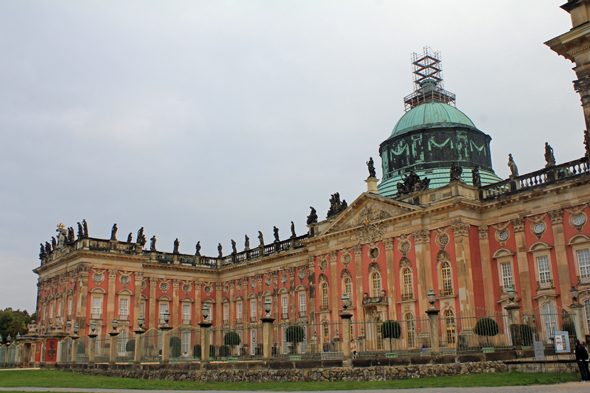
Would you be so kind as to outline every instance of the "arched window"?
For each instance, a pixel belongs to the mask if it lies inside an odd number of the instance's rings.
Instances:
[[[453,294],[452,281],[451,270],[451,266],[449,262],[445,261],[441,266],[441,271],[442,285],[441,296],[448,296]]]
[[[344,279],[344,293],[346,293],[349,299],[352,299],[352,282],[351,278],[348,277]]]
[[[321,309],[323,310],[327,310],[329,306],[329,299],[328,284],[324,281],[321,285]]]
[[[444,319],[444,327],[446,335],[446,345],[451,346],[455,344],[455,324],[454,315],[453,311],[449,309],[445,311],[443,315]]]
[[[406,267],[403,271],[403,289],[402,300],[408,300],[413,298],[413,291],[412,276],[411,269]]]
[[[380,297],[381,295],[381,277],[379,272],[374,272],[371,277],[371,279],[372,297]]]
[[[405,318],[406,332],[407,344],[408,348],[414,348],[415,346],[415,337],[416,333],[414,316],[410,313],[408,313]]]

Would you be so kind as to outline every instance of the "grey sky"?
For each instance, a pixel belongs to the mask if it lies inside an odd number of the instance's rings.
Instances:
[[[350,203],[366,189],[366,160],[372,155],[380,169],[379,147],[403,113],[403,97],[412,91],[410,55],[426,45],[442,52],[446,88],[457,94],[457,106],[483,131],[492,136],[493,167],[501,178],[508,177],[507,154],[512,152],[522,174],[544,167],[543,145],[548,140],[559,163],[583,156],[583,116],[578,97],[572,88],[573,66],[542,43],[572,28],[568,14],[558,8],[566,0],[538,0],[282,1],[124,1],[0,1],[0,248],[0,307],[34,308],[39,245],[54,236],[57,223],[73,226],[86,217],[91,237],[109,238],[111,225],[118,223],[120,240],[144,225],[148,238],[156,233],[159,250],[170,251],[177,236],[183,253],[194,253],[194,244],[200,239],[205,254],[214,255],[219,241],[229,253],[232,237],[242,249],[244,233],[254,238],[259,229],[270,239],[273,225],[279,226],[282,239],[288,235],[292,219],[301,234],[311,205],[325,218],[330,194],[337,192]]]

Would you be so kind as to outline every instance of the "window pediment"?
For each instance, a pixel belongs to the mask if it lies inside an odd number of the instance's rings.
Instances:
[[[99,287],[96,287],[91,290],[90,289],[90,293],[99,294],[106,294],[106,292],[103,288]]]
[[[554,247],[548,244],[549,243],[541,242],[537,242],[532,245],[531,246],[527,251],[532,253],[540,251],[547,251]]]
[[[158,298],[158,301],[170,301],[172,300],[169,296],[165,295],[163,295]]]
[[[567,245],[571,246],[575,245],[579,245],[585,243],[590,243],[590,238],[582,234],[576,234],[571,238],[567,244]]]
[[[510,250],[505,248],[500,248],[502,249],[499,249],[494,253],[492,257],[495,259],[504,258],[502,257],[507,257],[515,255],[515,253],[514,252]]]

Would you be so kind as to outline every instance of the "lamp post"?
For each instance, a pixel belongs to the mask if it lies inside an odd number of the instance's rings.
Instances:
[[[515,302],[516,296],[516,292],[514,286],[510,286],[506,292],[510,303],[504,307],[507,313],[508,317],[513,346],[522,345],[522,338],[520,335],[520,329],[519,324],[520,320],[518,311],[521,307]]]
[[[110,333],[109,331],[110,341],[109,365],[109,366],[114,367],[116,363],[115,361],[116,351],[116,342],[117,344],[116,337],[120,334],[117,330],[118,326],[118,322],[116,318],[114,318],[112,322],[112,329],[113,329]]]
[[[77,323],[73,328],[73,333],[70,337],[72,341],[71,346],[71,356],[70,354],[71,361],[70,359],[71,364],[75,364],[76,360],[77,350],[77,341],[79,338],[78,331],[79,333],[79,327]]]
[[[173,328],[169,325],[170,315],[167,309],[163,315],[164,323],[160,325],[160,329],[162,332],[162,341],[163,339],[161,364],[169,364],[169,357],[170,345],[168,337],[168,332]]]
[[[346,291],[342,296],[341,301],[343,310],[340,315],[342,324],[342,339],[343,364],[344,367],[352,367],[351,348],[351,338],[350,334],[351,328],[351,321],[352,315],[348,309],[350,305],[350,300]]]
[[[579,292],[573,283],[570,290],[570,294],[573,302],[570,306],[570,308],[573,318],[573,322],[575,327],[576,333],[576,338],[581,342],[585,342],[584,331],[582,324],[581,311],[584,307],[584,306],[578,302]]]
[[[272,335],[271,333],[272,325],[275,320],[271,315],[272,304],[269,298],[267,297],[265,303],[264,301],[263,307],[265,312],[265,316],[261,319],[263,326],[263,357],[268,360],[271,356],[271,349],[272,345],[271,341]]]
[[[438,317],[440,310],[435,307],[436,297],[432,287],[430,287],[430,290],[427,295],[427,299],[430,305],[429,309],[425,311],[428,316],[429,320],[430,331],[431,351],[432,355],[437,355],[439,352],[440,343],[439,345],[439,321]]]
[[[207,306],[207,304],[204,304],[202,310],[203,321],[198,324],[201,328],[201,362],[208,362],[209,360],[210,333],[209,332],[212,325],[209,319],[210,314],[210,310]]]
[[[134,331],[135,335],[134,350],[134,367],[138,367],[141,362],[142,335],[145,331],[144,327],[145,321],[142,313],[141,312],[137,322],[138,328]]]
[[[96,320],[93,320],[90,326],[90,331],[88,335],[89,339],[89,363],[88,361],[89,366],[94,364],[95,359],[96,341],[96,339],[97,335],[98,337]]]

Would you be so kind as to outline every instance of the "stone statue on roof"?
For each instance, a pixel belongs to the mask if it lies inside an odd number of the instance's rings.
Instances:
[[[200,241],[198,241],[195,247],[196,247],[195,257],[196,256],[201,256],[200,249],[201,251],[201,246]]]
[[[115,223],[112,228],[111,235],[110,241],[111,240],[117,240],[116,237],[117,232],[118,228],[117,229],[117,224]]]
[[[457,181],[461,182],[462,180],[461,176],[462,172],[462,168],[456,163],[458,162],[454,162],[451,167],[450,170],[450,182],[454,182]]]
[[[511,178],[517,177],[519,176],[518,171],[517,165],[516,165],[512,156],[512,154],[509,154],[509,159],[508,164],[507,164],[511,171],[510,179]]]
[[[546,161],[546,165],[545,167],[547,168],[555,166],[555,160],[553,148],[546,141],[545,146],[545,152],[544,156]]]
[[[174,246],[173,251],[174,254],[179,254],[179,241],[177,237],[174,242]]]
[[[481,177],[479,171],[479,167],[477,164],[472,171],[472,178],[473,186],[476,187],[481,187]]]
[[[369,161],[366,163],[368,168],[369,174],[369,178],[376,178],[376,173],[374,165],[374,162],[372,157],[370,157]]]
[[[156,248],[156,239],[157,241],[155,234],[150,240],[150,251],[154,251],[153,252],[157,251]]]
[[[311,211],[307,218],[307,225],[311,225],[312,224],[317,223],[318,217],[316,210],[314,207],[310,207]]]

